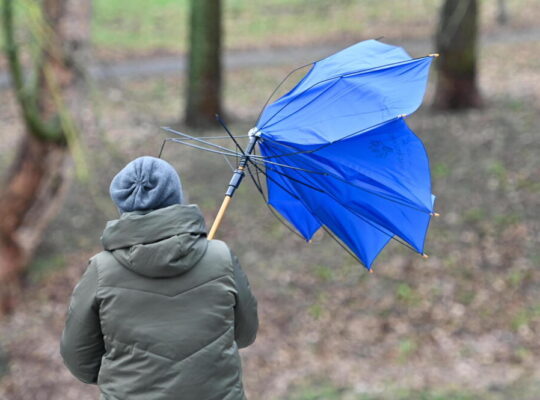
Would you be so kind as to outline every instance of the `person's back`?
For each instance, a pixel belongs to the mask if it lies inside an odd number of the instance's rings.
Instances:
[[[245,347],[254,341],[257,329],[257,303],[250,290],[249,284],[236,259],[222,241],[207,241],[204,220],[196,205],[167,204],[162,208],[124,212],[119,219],[108,223],[102,237],[104,251],[92,258],[85,274],[75,289],[62,339],[61,350],[66,364],[76,377],[88,383],[98,383],[103,399],[112,400],[136,399],[237,400],[244,399],[238,347]]]

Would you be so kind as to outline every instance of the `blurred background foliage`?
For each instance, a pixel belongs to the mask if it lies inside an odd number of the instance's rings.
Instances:
[[[441,218],[433,220],[428,241],[429,260],[424,260],[394,244],[384,251],[375,264],[376,273],[369,275],[325,235],[319,234],[310,246],[294,237],[272,217],[247,179],[236,196],[219,234],[240,256],[260,303],[261,329],[257,343],[242,354],[249,398],[266,400],[507,399],[536,400],[539,394],[540,330],[540,158],[540,57],[540,2],[533,0],[505,0],[506,20],[501,25],[501,1],[485,0],[479,2],[478,85],[484,101],[483,108],[454,112],[431,110],[437,74],[435,68],[424,106],[407,121],[425,143],[431,158],[433,185]],[[93,0],[90,16],[89,55],[80,61],[86,72],[81,88],[83,102],[68,102],[81,129],[80,138],[88,168],[87,180],[74,179],[58,216],[50,223],[22,281],[22,301],[13,314],[0,321],[0,397],[12,400],[96,398],[96,389],[76,382],[64,368],[58,354],[58,339],[70,294],[91,255],[100,249],[99,238],[106,220],[119,216],[107,196],[110,179],[130,159],[144,154],[157,155],[164,135],[158,128],[163,125],[184,127],[189,17],[189,1]],[[224,56],[223,107],[232,131],[241,135],[251,128],[263,103],[279,81],[293,68],[364,39],[382,37],[386,43],[403,45],[414,57],[434,52],[434,37],[443,0],[334,0],[227,0],[223,2]],[[180,171],[189,200],[199,204],[210,225],[231,174],[224,160],[179,146],[167,145],[163,156]],[[13,92],[7,87],[6,59],[0,56],[2,140],[0,144],[0,168],[6,178],[25,130]],[[22,62],[27,67],[37,60],[36,48],[22,3],[15,2]],[[187,131],[203,135],[223,134],[214,127]]]
[[[438,20],[438,12],[441,2],[437,0],[411,0],[395,1],[365,0],[361,1],[349,0],[229,0],[224,2],[225,49],[234,49],[298,45],[358,37],[431,37]],[[187,17],[189,10],[189,0],[157,0],[150,2],[143,0],[122,0],[116,1],[94,0],[94,14],[92,22],[92,39],[98,55],[115,56],[127,56],[143,52],[164,52],[175,53],[187,50],[187,41],[177,39],[187,37],[188,30]],[[533,26],[536,22],[536,12],[540,7],[536,0],[506,0],[506,7],[512,11],[511,19],[512,27]],[[493,0],[480,1],[483,28],[490,30],[497,24],[497,1]]]

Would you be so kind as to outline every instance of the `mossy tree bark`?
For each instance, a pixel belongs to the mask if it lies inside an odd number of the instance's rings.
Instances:
[[[19,104],[20,112],[25,128],[4,186],[0,194],[0,314],[10,312],[18,300],[26,267],[40,242],[44,229],[60,208],[69,181],[71,166],[67,136],[68,123],[66,105],[75,100],[77,77],[74,59],[69,57],[67,49],[73,48],[73,40],[80,42],[82,29],[74,29],[75,22],[67,11],[81,9],[70,4],[81,0],[42,0],[42,26],[38,29],[45,34],[41,50],[40,61],[36,66],[36,78],[33,83],[25,82],[19,57],[19,49],[15,35],[13,13],[14,1],[3,0],[2,21],[6,46],[6,54],[15,93]]]
[[[222,7],[221,0],[191,0],[189,60],[187,92],[187,100],[185,121],[188,126],[195,127],[204,127],[216,124],[215,114],[221,114],[222,100],[222,64],[221,59],[222,37]]]
[[[436,63],[438,72],[434,107],[440,109],[462,109],[480,107],[482,103],[477,84],[477,48],[478,26],[478,0],[445,0],[441,10],[439,25],[436,37],[436,46],[440,55]]]

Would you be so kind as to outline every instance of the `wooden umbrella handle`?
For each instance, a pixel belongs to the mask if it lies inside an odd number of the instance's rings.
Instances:
[[[210,240],[214,238],[215,234],[221,223],[225,213],[229,205],[232,198],[231,196],[227,195],[226,195],[222,203],[220,208],[207,237],[209,241]]]

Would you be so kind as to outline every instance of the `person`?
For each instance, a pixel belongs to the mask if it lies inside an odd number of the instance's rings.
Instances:
[[[184,205],[180,178],[172,166],[161,159],[145,156],[133,160],[115,176],[110,185],[110,195],[121,213],[120,219],[108,222],[101,238],[104,250],[90,259],[87,269],[73,292],[61,341],[60,351],[67,369],[82,382],[99,385],[102,400],[242,400],[246,398],[243,389],[241,363],[238,350],[253,343],[258,329],[257,302],[251,291],[249,283],[236,258],[223,241],[207,240],[204,219],[197,205]]]

